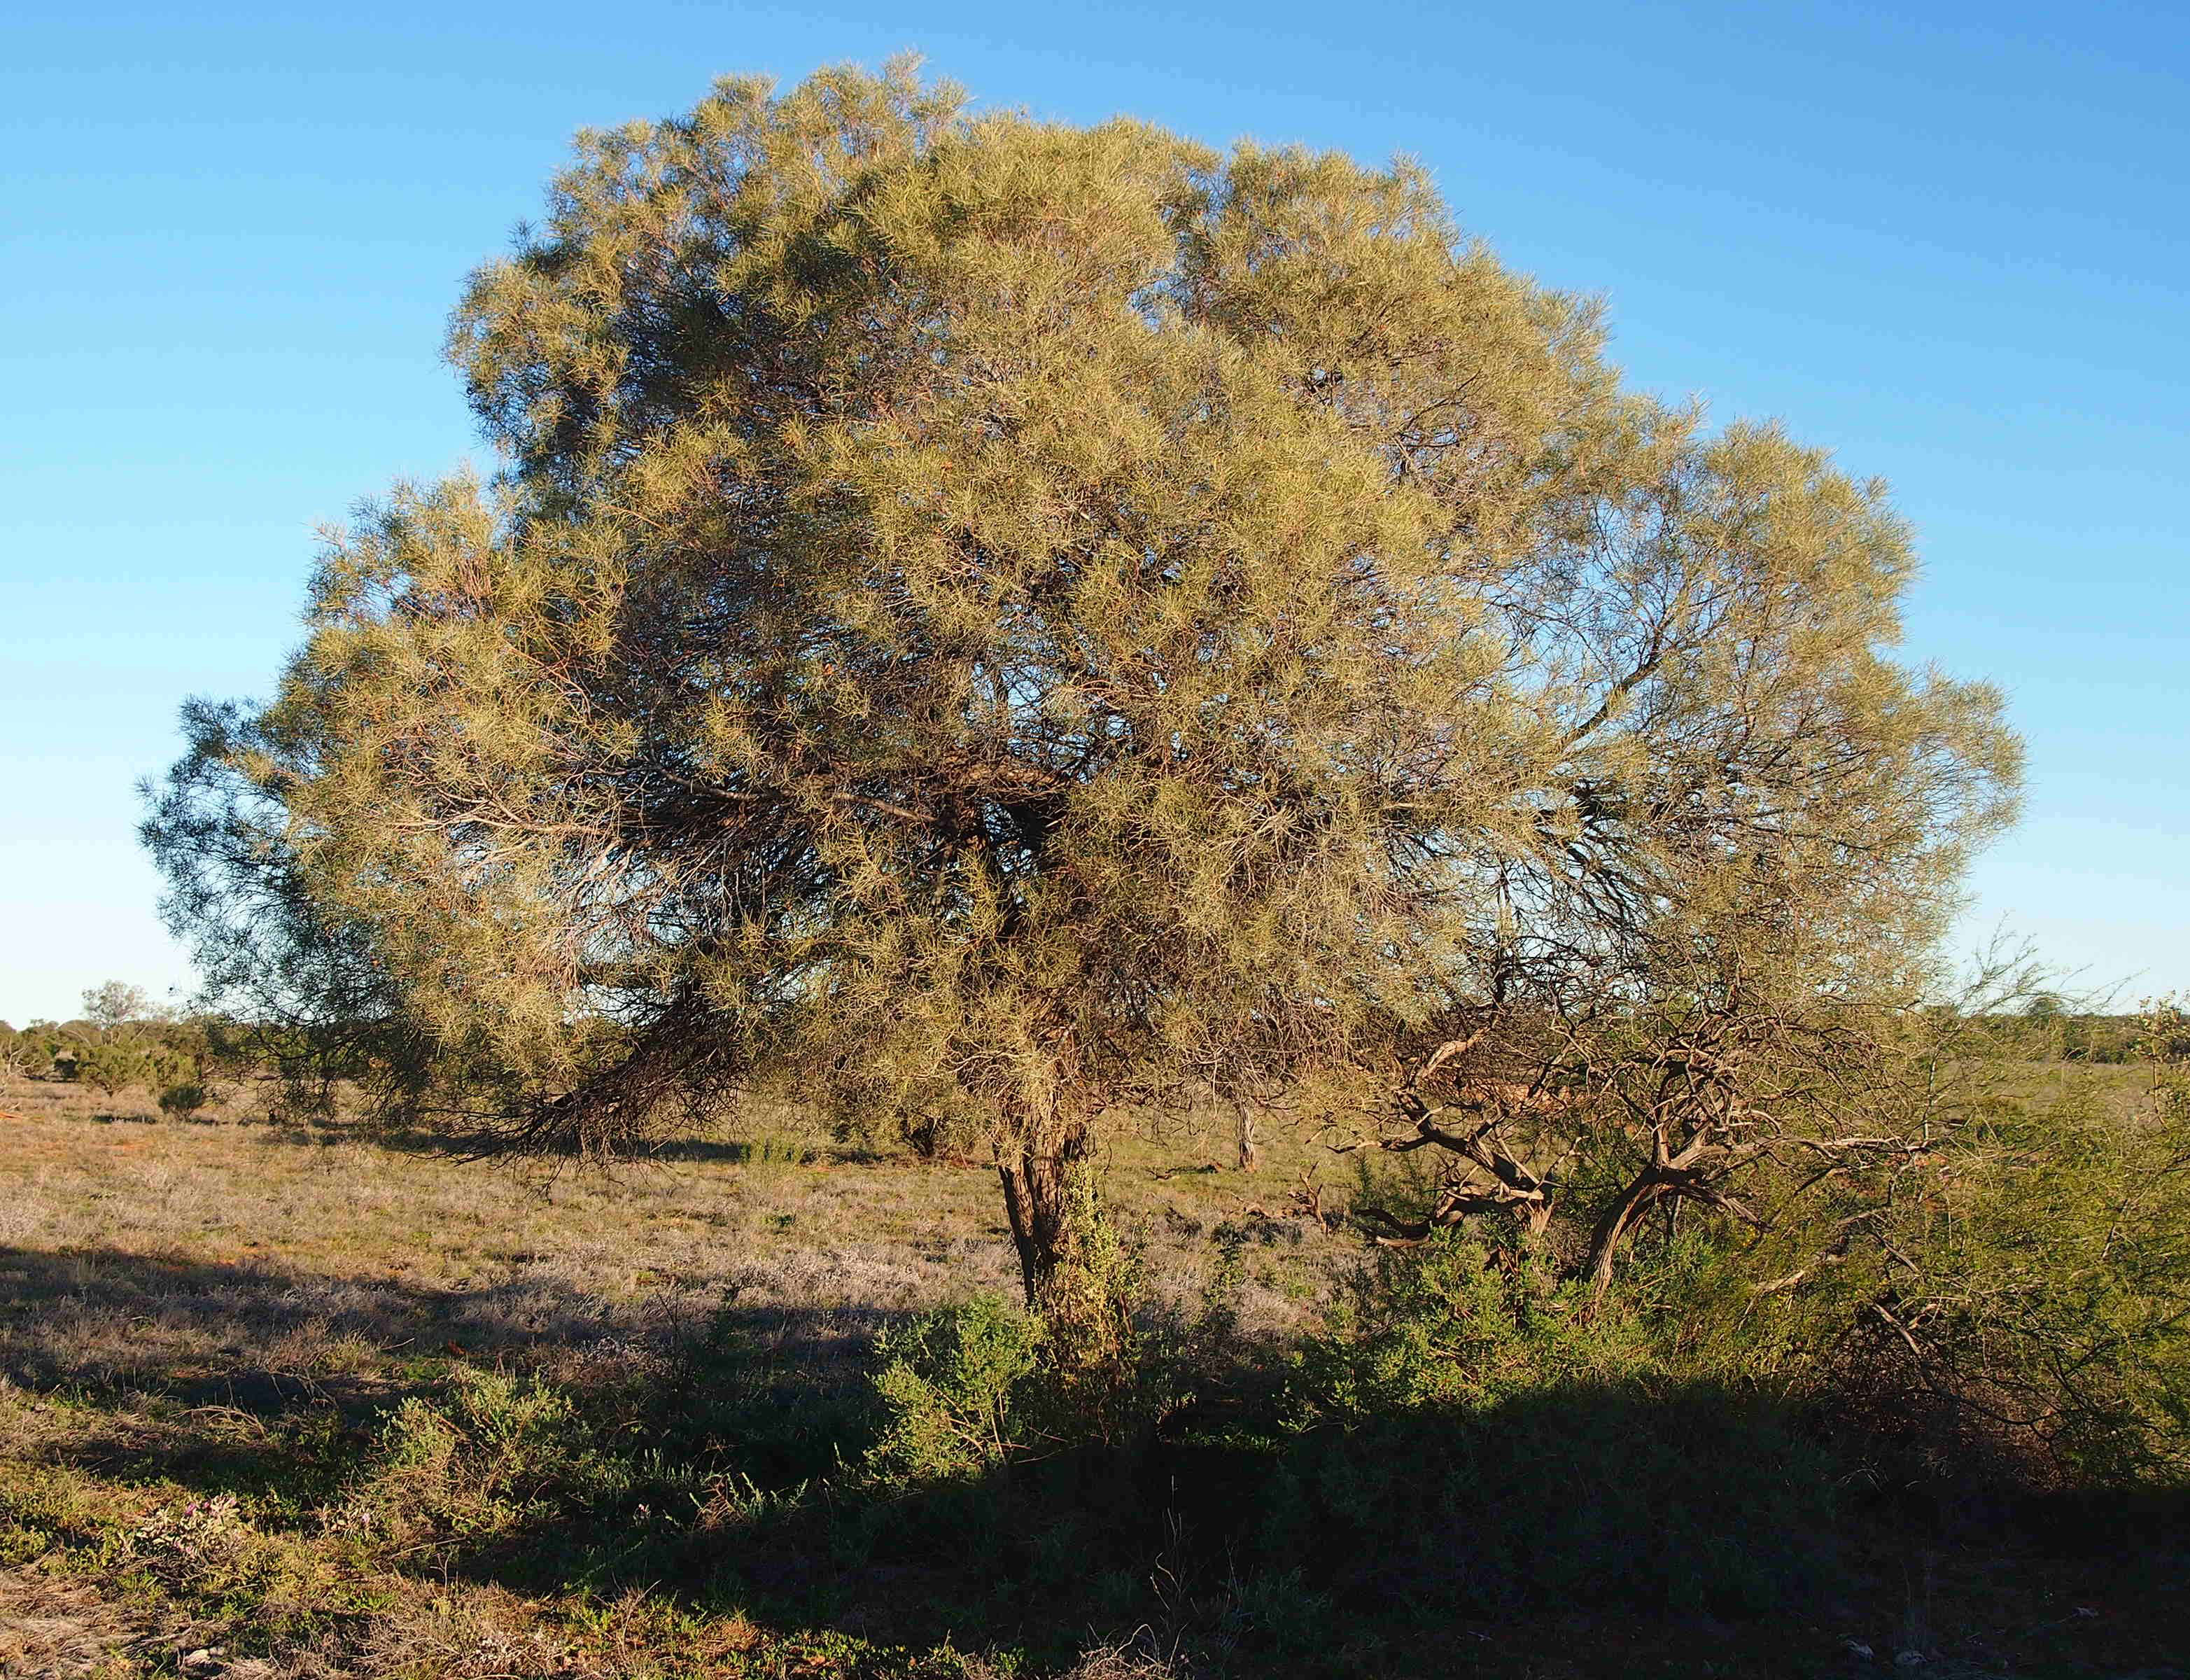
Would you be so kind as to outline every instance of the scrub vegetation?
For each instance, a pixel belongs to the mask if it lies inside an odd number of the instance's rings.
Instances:
[[[185,1018],[102,987],[79,1022],[6,1037],[25,1095],[6,1205],[0,1585],[60,1630],[22,1662],[192,1673],[1529,1674],[2133,1671],[2179,1653],[2190,1427],[2190,1027],[2170,1003],[2116,1017],[2065,1002],[2017,954],[1956,965],[1942,949],[1967,860],[2015,815],[2021,755],[1997,693],[1900,656],[1898,603],[1916,562],[1886,494],[1771,424],[1717,426],[1621,385],[1593,303],[1518,275],[1460,230],[1419,168],[986,111],[905,64],[773,87],[728,80],[684,116],[582,136],[540,222],[471,279],[448,346],[500,465],[492,480],[398,485],[326,539],[298,648],[269,701],[195,701],[143,829],[208,986]]]
[[[837,1138],[814,1110],[771,1104],[613,1175],[458,1161],[433,1136],[286,1114],[275,1078],[235,1079],[197,1125],[55,1078],[10,1087],[0,1236],[0,1654],[26,1674],[1127,1674],[1852,1675],[1916,1651],[1933,1673],[2160,1674],[2182,1649],[2181,1348],[2164,1337],[2151,1252],[2091,1275],[2125,1202],[2167,1222],[2137,1138],[2160,1144],[2149,1067],[2023,1059],[2010,1048],[1988,1072],[1994,1135],[1927,1189],[1936,1237],[1906,1257],[1934,1274],[1887,1297],[1936,1353],[1923,1362],[1858,1306],[1881,1286],[1842,1268],[1830,1298],[1771,1286],[1773,1257],[1693,1229],[1660,1244],[1598,1303],[1492,1234],[1443,1231],[1417,1248],[1377,1247],[1349,1206],[1402,1200],[1409,1183],[1276,1127],[1254,1172],[1234,1164],[1226,1116],[1116,1131],[1098,1166],[1134,1305],[1131,1376],[1092,1393],[1047,1367],[986,1171]],[[2038,1178],[2048,1138],[2075,1136],[2078,1166]],[[2089,1378],[2049,1388],[2071,1344]]]

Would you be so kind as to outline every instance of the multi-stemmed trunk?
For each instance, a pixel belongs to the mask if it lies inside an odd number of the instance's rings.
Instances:
[[[1060,1271],[1070,1262],[1078,1234],[1074,1201],[1076,1176],[1086,1171],[1092,1142],[1092,1131],[1084,1121],[1052,1121],[1024,1128],[996,1144],[996,1162],[1010,1229],[1018,1251],[1028,1308],[1042,1311]]]

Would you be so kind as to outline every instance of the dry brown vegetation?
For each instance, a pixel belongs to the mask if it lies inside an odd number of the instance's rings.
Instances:
[[[531,1587],[346,1549],[323,1465],[358,1451],[404,1396],[433,1393],[461,1371],[535,1371],[579,1389],[659,1378],[682,1344],[725,1310],[753,1350],[817,1393],[862,1384],[872,1334],[911,1312],[1017,1280],[986,1172],[837,1148],[785,1106],[749,1110],[741,1128],[611,1177],[455,1164],[428,1139],[264,1124],[247,1087],[195,1125],[55,1081],[14,1090],[0,1172],[0,1674],[26,1675],[1007,1674],[1012,1653],[891,1643],[892,1605],[929,1588],[917,1571],[875,1572],[872,1610],[802,1630],[679,1604],[674,1595]],[[1521,1675],[1872,1673],[1909,1649],[1935,1675],[2165,1675],[2187,1626],[2164,1586],[2181,1560],[2038,1556],[2022,1541],[1973,1546],[1966,1523],[1956,1532],[1870,1535],[1838,1597],[1792,1618],[1559,1616],[1461,1626],[1419,1671]],[[1115,1143],[1104,1176],[1121,1223],[1140,1234],[1155,1292],[1183,1309],[1221,1286],[1249,1337],[1278,1342],[1310,1325],[1357,1251],[1351,1239],[1299,1212],[1287,1184],[1325,1160],[1313,1143],[1279,1131],[1253,1176],[1227,1166],[1223,1132],[1182,1150],[1177,1139]],[[1083,1640],[1086,1676],[1256,1671],[1227,1662],[1226,1582],[1159,1582],[1177,1625]],[[2034,1070],[2033,1086],[2068,1080],[2129,1085],[2118,1070]],[[1344,1605],[1327,1607],[1335,1653],[1356,1632]]]
[[[248,1087],[195,1127],[162,1123],[151,1106],[62,1083],[37,1083],[14,1099],[0,1228],[10,1285],[32,1284],[50,1308],[9,1352],[60,1380],[232,1373],[241,1351],[267,1354],[269,1374],[364,1381],[393,1349],[431,1353],[455,1342],[467,1356],[562,1373],[712,1311],[733,1291],[737,1309],[814,1347],[868,1336],[878,1321],[982,1291],[1016,1288],[1017,1271],[985,1165],[932,1164],[838,1147],[787,1105],[757,1104],[744,1136],[696,1140],[610,1172],[479,1163],[451,1171],[451,1148],[423,1136],[377,1138],[324,1128],[255,1124]],[[1300,1328],[1347,1250],[1321,1225],[1290,1211],[1287,1178],[1319,1164],[1313,1144],[1286,1139],[1252,1176],[1223,1166],[1225,1141],[1212,1132],[1199,1160],[1119,1139],[1107,1175],[1120,1213],[1142,1235],[1157,1293],[1183,1301],[1201,1291],[1216,1254],[1210,1235],[1226,1221],[1256,1229],[1240,1308],[1248,1328],[1275,1333]]]

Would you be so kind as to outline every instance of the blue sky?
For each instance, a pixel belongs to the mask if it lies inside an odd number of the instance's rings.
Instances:
[[[1127,111],[1218,144],[1243,134],[1427,162],[1467,226],[1545,281],[1607,296],[1617,358],[1642,387],[1709,397],[1716,416],[1777,415],[1857,472],[1884,475],[1921,531],[1927,569],[1910,604],[1909,654],[2004,683],[2032,753],[2026,822],[1977,868],[1970,939],[2005,921],[2064,966],[2138,992],[2190,985],[2190,7],[2099,3],[1330,5],[536,5],[67,7],[15,0],[0,30],[0,1019],[73,1013],[80,990],[108,977],[186,988],[188,967],[156,922],[156,879],[135,848],[133,782],[173,756],[175,707],[187,694],[263,694],[291,642],[317,526],[388,482],[485,458],[438,345],[462,276],[531,213],[574,128],[687,108],[716,74],[757,70],[793,80],[820,64],[916,48],[983,100],[1078,122]]]

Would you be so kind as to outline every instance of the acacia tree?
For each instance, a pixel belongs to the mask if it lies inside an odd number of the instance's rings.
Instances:
[[[192,700],[182,710],[186,750],[164,778],[140,788],[149,810],[139,831],[166,879],[162,919],[189,947],[201,979],[197,1058],[274,1070],[291,1111],[330,1113],[339,1084],[360,1085],[383,1115],[417,1114],[435,1094],[480,1089],[479,1070],[466,1060],[463,1034],[431,1031],[406,1010],[403,988],[378,951],[377,930],[343,910],[341,894],[307,875],[301,855],[311,842],[288,797],[315,769],[318,744],[296,708]]]
[[[0,1021],[0,1077],[27,1076],[39,1062],[37,1041],[31,1033],[16,1030],[5,1021]]]
[[[1385,1059],[1405,1100],[1459,1067],[1470,1021],[1736,1007],[1771,928],[1806,952],[1773,985],[1869,996],[1895,941],[1933,928],[1964,849],[2005,815],[2015,758],[1992,692],[1908,671],[1886,657],[1910,548],[1884,497],[1767,427],[1724,431],[1619,389],[1590,302],[1533,286],[1460,236],[1422,171],[1244,145],[1226,156],[1124,120],[1085,129],[986,114],[899,64],[880,78],[827,71],[789,94],[729,80],[685,117],[583,136],[539,226],[472,280],[451,350],[506,468],[496,481],[400,488],[326,546],[302,649],[244,750],[196,757],[281,808],[278,851],[316,917],[358,934],[409,1024],[462,1053],[529,1138],[621,1149],[761,1064],[794,1065],[828,1099],[968,1106],[985,1119],[1030,1301],[1042,1303],[1072,1257],[1076,1186],[1106,1115],[1126,1104],[1279,1090],[1303,1070]]]

